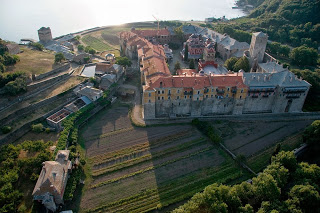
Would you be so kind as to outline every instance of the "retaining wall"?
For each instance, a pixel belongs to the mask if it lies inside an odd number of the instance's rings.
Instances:
[[[0,139],[0,145],[1,145],[14,142],[15,141],[30,131],[31,131],[31,125],[34,124],[39,123],[43,121],[49,116],[62,109],[65,105],[70,103],[76,99],[76,96],[75,98],[63,104],[51,111],[34,120],[27,123],[22,126],[14,131],[7,134],[4,138]]]
[[[39,80],[50,76],[56,74],[67,70],[71,67],[70,63],[68,63],[58,68],[54,69],[51,71],[35,76],[35,80]]]

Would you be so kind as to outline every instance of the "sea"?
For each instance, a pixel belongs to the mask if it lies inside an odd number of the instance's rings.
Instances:
[[[108,26],[134,22],[163,20],[202,21],[209,17],[219,18],[224,16],[228,19],[236,18],[246,15],[241,9],[232,9],[237,0],[1,0],[0,15],[0,37],[1,39],[19,42],[21,38],[29,38],[38,40],[37,30],[42,27],[50,27],[54,38],[63,35],[95,27]]]

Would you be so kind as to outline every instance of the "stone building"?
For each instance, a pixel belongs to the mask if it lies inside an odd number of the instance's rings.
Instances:
[[[125,32],[120,34],[120,42],[127,51],[125,52],[138,58],[141,76],[143,91],[142,99],[144,119],[150,119],[162,117],[192,117],[209,116],[223,114],[275,113],[294,112],[299,112],[301,111],[310,86],[308,82],[298,78],[288,70],[279,67],[274,64],[275,69],[269,69],[274,62],[262,63],[257,63],[262,73],[229,72],[224,68],[215,64],[215,43],[208,40],[203,49],[203,56],[205,60],[199,60],[199,66],[200,70],[198,74],[193,70],[178,70],[178,75],[172,76],[167,66],[163,49],[138,36]],[[243,53],[247,47],[242,46],[234,49]],[[223,38],[231,41],[227,46],[231,47],[237,43],[227,38]],[[255,48],[262,50],[258,44],[261,41],[255,43]],[[254,50],[252,51],[258,58],[261,54]],[[234,52],[230,51],[226,57],[230,57]]]
[[[47,161],[43,162],[43,166],[40,174],[32,194],[34,200],[41,202],[45,207],[53,212],[55,212],[58,206],[64,203],[63,197],[70,171],[71,173],[72,164],[69,158],[70,150],[59,150],[56,156],[55,161]]]
[[[157,44],[157,43],[162,44],[166,44],[170,42],[172,38],[171,39],[171,34],[169,30],[168,29],[150,30],[137,30],[134,28],[132,28],[131,31],[140,37],[144,38],[150,42]]]
[[[184,46],[183,50],[181,51],[181,55],[184,59],[184,56],[186,45],[188,49],[188,59],[200,59],[202,56],[205,46],[205,42],[203,41],[201,36],[197,34],[192,34],[189,38],[184,44],[183,46]]]
[[[253,33],[252,37],[249,51],[247,53],[249,60],[250,65],[253,70],[256,70],[258,65],[258,63],[262,63],[264,61],[264,57],[268,38],[267,34],[260,32],[256,32],[258,33]]]
[[[244,42],[240,42],[230,37],[229,35],[225,34],[221,34],[215,31],[205,28],[199,32],[202,36],[205,39],[209,39],[214,42],[216,43],[217,49],[216,47],[216,52],[219,56],[221,59],[226,60],[231,57],[235,57],[239,58],[243,56],[244,52],[248,50],[250,46],[249,45],[248,43]]]
[[[43,27],[38,30],[38,34],[40,42],[44,43],[45,44],[49,42],[50,41],[52,41],[52,35],[50,27]]]
[[[6,44],[6,46],[8,50],[9,54],[16,54],[20,53],[20,48],[18,44],[10,43],[8,44]]]

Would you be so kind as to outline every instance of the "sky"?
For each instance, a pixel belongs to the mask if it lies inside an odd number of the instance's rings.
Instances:
[[[235,0],[145,0],[117,0],[113,1],[107,0],[56,0],[52,1],[44,0],[1,0],[0,17],[0,38],[11,40],[18,42],[21,38],[29,38],[38,39],[37,30],[43,26],[51,28],[54,37],[82,30],[99,26],[115,25],[132,22],[145,21],[154,21],[153,15],[161,20],[203,20],[207,17],[221,17],[224,15],[228,18],[235,18],[243,15],[243,12],[239,10],[232,10],[231,7],[234,6]]]

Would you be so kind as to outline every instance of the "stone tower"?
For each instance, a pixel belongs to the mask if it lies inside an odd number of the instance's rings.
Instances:
[[[264,55],[266,48],[268,38],[267,34],[260,32],[256,32],[258,33],[253,33],[249,50],[250,56],[251,67],[252,67],[256,64],[254,63],[262,63],[263,61]]]
[[[38,30],[38,34],[40,42],[45,43],[46,43],[52,40],[52,36],[50,27],[44,28],[46,27],[43,27]]]

